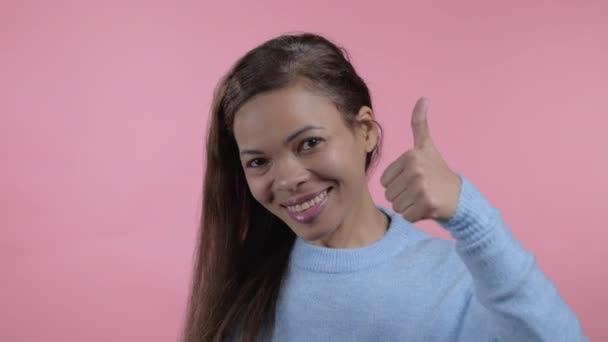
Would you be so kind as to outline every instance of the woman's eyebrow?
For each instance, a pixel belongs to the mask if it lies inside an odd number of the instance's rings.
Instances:
[[[308,125],[299,129],[292,133],[285,139],[284,144],[288,144],[289,143],[295,139],[301,134],[306,132],[310,130],[319,129],[325,129],[325,128],[321,126]],[[241,150],[240,155],[250,154],[257,155],[262,155],[263,153],[262,151],[256,150],[251,150],[247,149],[242,151]]]
[[[258,150],[242,150],[240,153],[241,156],[246,154],[261,155],[264,153]]]
[[[310,130],[317,129],[324,129],[324,127],[311,125],[307,125],[290,134],[286,139],[284,143],[285,144],[287,144],[294,140],[298,136],[303,133]]]

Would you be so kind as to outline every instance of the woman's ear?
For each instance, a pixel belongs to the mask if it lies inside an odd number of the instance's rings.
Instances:
[[[365,147],[366,152],[370,152],[374,150],[378,143],[378,127],[375,121],[374,114],[373,110],[367,106],[362,106],[359,111],[356,117],[355,122],[356,129],[359,135],[363,140]]]

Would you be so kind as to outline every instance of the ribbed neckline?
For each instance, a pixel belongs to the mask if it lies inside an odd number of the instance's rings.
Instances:
[[[377,207],[389,216],[391,221],[388,229],[380,239],[370,245],[358,248],[348,249],[340,249],[330,248],[313,245],[300,238],[296,239],[291,255],[291,263],[298,267],[306,269],[313,272],[330,273],[350,273],[369,268],[379,264],[397,254],[408,244],[409,235],[416,231],[411,224],[403,219],[402,217],[391,210],[378,205]]]

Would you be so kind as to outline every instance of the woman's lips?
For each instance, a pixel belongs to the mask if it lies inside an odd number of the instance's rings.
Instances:
[[[307,209],[300,211],[296,212],[292,211],[285,207],[283,208],[292,219],[300,223],[311,223],[319,216],[326,205],[332,189],[331,187],[325,190],[327,192],[323,199],[318,203],[316,203],[312,206]]]
[[[291,198],[281,205],[285,207],[291,206],[294,206],[298,204],[303,204],[303,203],[313,199],[324,192],[328,190],[330,188],[325,189],[312,194],[306,195],[296,198]]]

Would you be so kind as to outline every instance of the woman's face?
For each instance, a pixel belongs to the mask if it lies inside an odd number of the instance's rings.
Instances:
[[[256,96],[244,104],[235,115],[234,131],[240,154],[241,163],[252,195],[265,208],[283,221],[300,237],[308,241],[313,241],[326,237],[342,225],[361,205],[360,200],[367,189],[367,184],[364,171],[366,154],[377,145],[377,127],[371,122],[373,113],[369,107],[362,107],[357,115],[355,129],[351,129],[344,121],[342,115],[328,98],[310,91],[299,81],[290,86]]]

